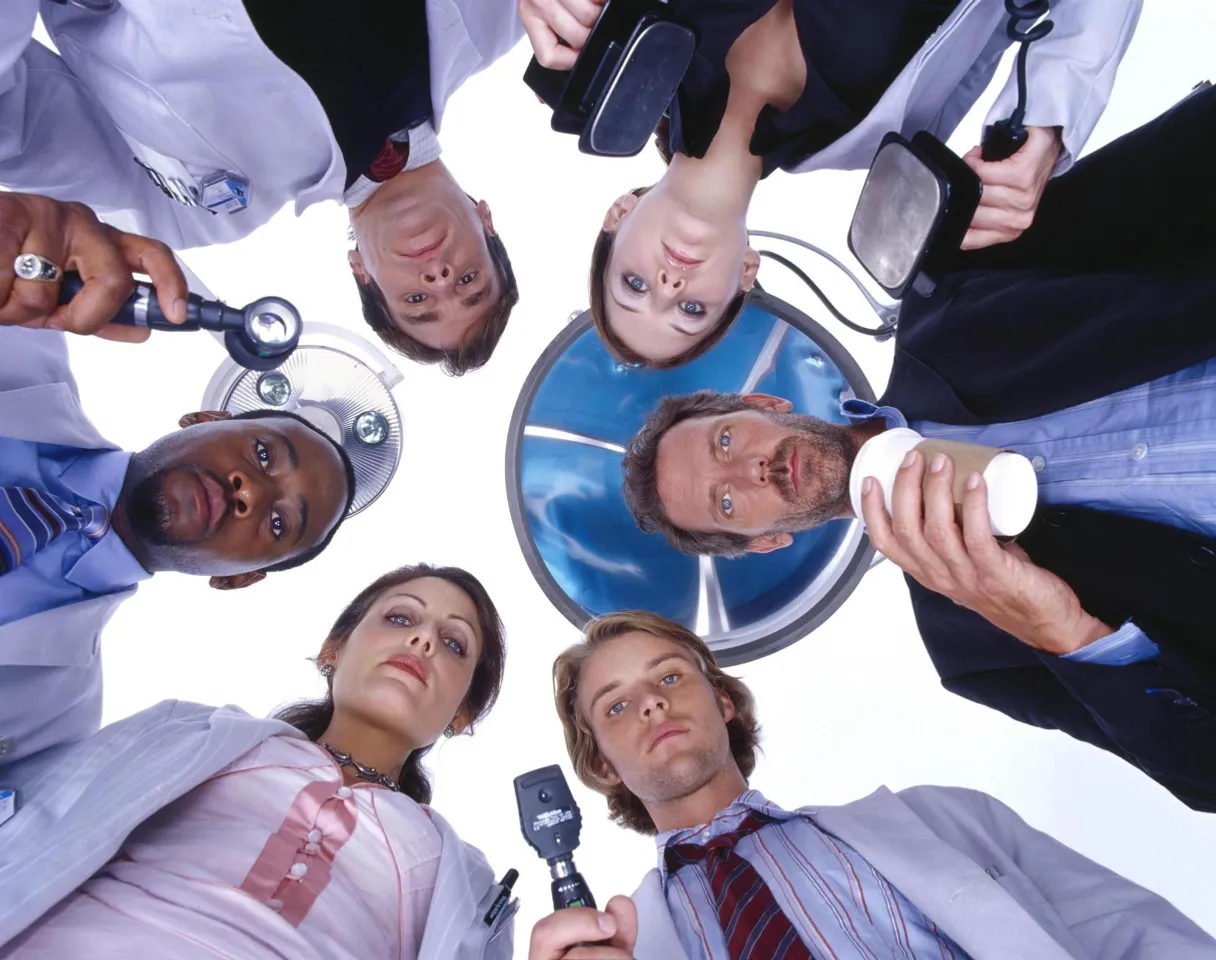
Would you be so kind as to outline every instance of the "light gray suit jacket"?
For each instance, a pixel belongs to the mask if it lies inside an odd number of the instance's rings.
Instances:
[[[909,137],[923,128],[946,141],[988,86],[1010,42],[1005,32],[1008,17],[1003,0],[964,0],[911,60],[860,124],[840,139],[808,158],[794,171],[799,173],[822,169],[863,169],[869,166],[883,136],[894,129]],[[1053,0],[1050,18],[1056,26],[1048,36],[1032,44],[1028,54],[1027,126],[1061,126],[1064,150],[1053,173],[1062,173],[1074,163],[1108,103],[1116,72],[1137,25],[1143,0]],[[1008,117],[1016,104],[1016,83],[1012,74],[987,117],[987,124]]]
[[[801,809],[818,825],[854,848],[975,960],[1214,960],[1216,942],[1165,900],[1093,862],[1025,823],[1016,813],[985,793],[957,788],[922,786],[894,793],[883,787],[864,799],[837,807]],[[690,960],[680,944],[656,870],[651,870],[633,896],[638,910],[639,934],[634,953],[637,960]]]
[[[45,751],[7,768],[4,776],[25,798],[15,817],[0,827],[0,946],[19,934],[115,856],[127,836],[143,821],[272,736],[304,737],[299,731],[280,721],[256,719],[231,706],[218,708],[177,701],[167,701],[106,727],[86,740]],[[494,932],[480,921],[485,907],[479,908],[495,880],[481,851],[463,842],[440,815],[430,812],[443,843],[437,877],[418,960],[510,960],[514,919],[508,916]]]
[[[136,591],[131,589],[59,607],[0,626],[0,742],[0,782],[4,782],[4,765],[58,743],[81,739],[98,730],[101,714],[100,632],[118,605]],[[0,325],[0,436],[98,450],[118,449],[99,435],[82,410],[76,384],[69,368],[65,334]]]

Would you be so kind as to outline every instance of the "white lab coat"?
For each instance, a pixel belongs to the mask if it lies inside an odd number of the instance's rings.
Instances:
[[[1030,826],[1002,803],[981,792],[956,788],[921,786],[895,793],[883,788],[863,799],[837,807],[803,808],[816,824],[852,847],[975,960],[1214,960],[1216,942],[1166,900],[1104,868]],[[690,960],[680,944],[656,870],[651,870],[632,897],[638,909],[639,933],[633,956],[638,960]]]
[[[60,56],[31,40],[38,0],[5,0],[0,22],[0,184],[15,190],[85,203],[118,227],[156,237],[176,250],[232,241],[250,233],[290,202],[298,213],[318,201],[341,199],[346,177],[343,159],[319,100],[301,77],[276,58],[259,38],[240,0],[125,0],[110,12],[97,13],[45,1],[40,10]],[[433,122],[438,129],[447,100],[464,81],[509,51],[524,34],[512,0],[427,0]],[[176,172],[196,180],[219,168],[243,175],[251,184],[251,204],[241,212],[216,214],[172,200],[154,185],[135,157],[168,176]]]
[[[119,605],[135,593],[135,587],[61,606],[0,625],[0,782],[6,765],[52,745],[82,739],[99,729],[102,705],[101,631]],[[0,326],[0,436],[91,450],[119,449],[101,436],[84,413],[69,365],[65,333]]]
[[[883,136],[893,129],[908,137],[924,129],[945,141],[989,85],[1010,42],[1005,31],[1008,17],[1003,0],[964,0],[915,55],[860,124],[835,142],[805,160],[794,172],[801,173],[824,169],[868,169]],[[1064,148],[1053,175],[1063,173],[1075,162],[1108,102],[1119,65],[1135,30],[1143,0],[1052,0],[1050,18],[1056,24],[1050,34],[1032,44],[1028,53],[1028,92],[1025,122],[1028,126],[1061,126]],[[1016,79],[1012,72],[985,121],[986,125],[1009,117],[1017,102]]]

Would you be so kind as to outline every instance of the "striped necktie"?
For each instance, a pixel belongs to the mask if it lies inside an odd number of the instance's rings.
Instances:
[[[92,540],[100,539],[110,528],[107,508],[93,504],[83,507],[78,507],[53,495],[27,487],[0,487],[0,575],[11,572],[58,536],[67,531],[79,531]]]
[[[779,907],[767,885],[749,862],[733,851],[739,839],[776,820],[753,812],[734,832],[721,835],[704,845],[678,844],[667,847],[665,855],[668,871],[672,874],[683,865],[702,862],[712,890],[719,920],[732,960],[810,960],[812,955]]]

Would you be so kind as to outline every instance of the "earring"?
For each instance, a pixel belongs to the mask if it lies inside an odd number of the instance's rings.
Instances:
[[[444,732],[444,736],[449,739],[456,735],[456,731],[453,725],[449,724],[446,728]]]
[[[325,664],[320,669],[321,675],[327,679],[331,679],[333,677],[335,670],[332,664]]]

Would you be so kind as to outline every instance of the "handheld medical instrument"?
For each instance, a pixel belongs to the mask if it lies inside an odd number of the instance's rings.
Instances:
[[[261,298],[240,309],[190,293],[187,298],[187,320],[179,325],[169,321],[160,307],[153,285],[137,280],[135,287],[113,322],[152,330],[189,331],[204,329],[223,333],[225,347],[236,362],[247,369],[267,371],[279,366],[296,348],[303,328],[299,311],[287,300],[276,297]],[[59,302],[66,305],[83,287],[83,281],[77,273],[71,271],[64,273]]]

